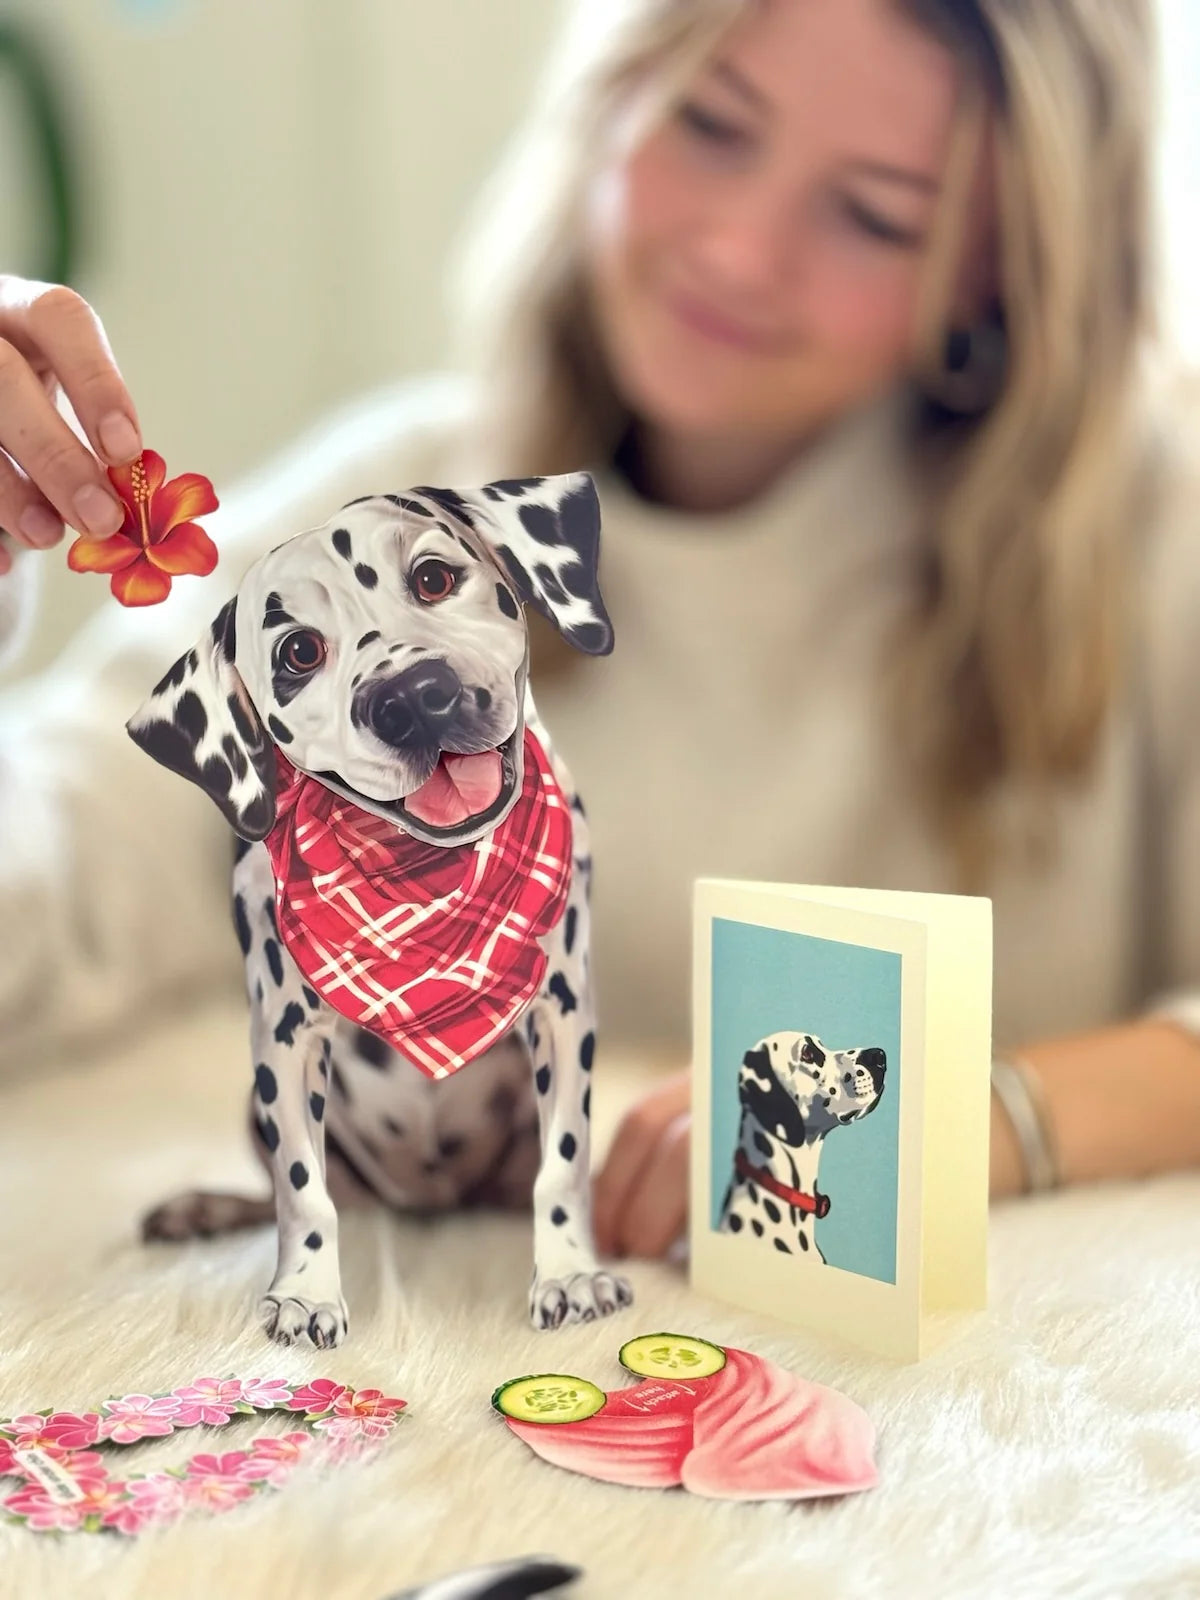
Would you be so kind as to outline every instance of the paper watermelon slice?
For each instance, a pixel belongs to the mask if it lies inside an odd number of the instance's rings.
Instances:
[[[725,1366],[707,1376],[677,1380],[652,1377],[606,1396],[602,1408],[576,1422],[531,1422],[505,1415],[506,1424],[538,1455],[552,1464],[607,1482],[650,1488],[681,1486],[703,1497],[739,1500],[815,1498],[861,1491],[877,1483],[874,1425],[864,1411],[838,1391],[801,1379],[749,1352],[698,1342],[725,1355]],[[689,1336],[655,1335],[654,1340],[678,1339],[687,1344]],[[586,1380],[564,1380],[584,1386]]]

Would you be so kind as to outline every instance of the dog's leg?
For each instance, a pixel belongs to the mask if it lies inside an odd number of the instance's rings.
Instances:
[[[259,845],[247,852],[234,870],[235,918],[245,957],[251,1009],[251,1040],[255,1070],[253,1111],[256,1133],[264,1148],[272,1180],[278,1229],[278,1259],[275,1275],[259,1310],[262,1322],[270,1337],[288,1345],[305,1335],[319,1348],[337,1345],[347,1332],[347,1312],[340,1285],[337,1214],[326,1184],[324,1120],[335,1017],[306,984],[279,937],[274,915],[274,884],[265,847]]]
[[[587,862],[581,816],[576,827],[576,858],[568,909],[548,950],[547,981],[527,1014],[525,1031],[534,1070],[541,1144],[541,1162],[534,1187],[534,1274],[530,1297],[531,1321],[539,1330],[608,1315],[633,1301],[627,1280],[597,1267],[591,1222],[590,1131],[591,1074],[595,1037],[588,956]]]

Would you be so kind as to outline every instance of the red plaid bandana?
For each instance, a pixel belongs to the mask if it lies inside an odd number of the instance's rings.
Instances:
[[[502,823],[478,842],[457,848],[429,845],[340,796],[277,754],[279,785],[276,822],[265,840],[274,867],[279,932],[305,979],[325,1002],[351,1021],[381,1036],[430,1077],[446,1077],[491,1046],[508,1030],[541,986],[547,959],[537,940],[557,924],[565,908],[571,869],[572,830],[569,808],[540,743],[527,728],[524,743],[524,780],[518,800]]]

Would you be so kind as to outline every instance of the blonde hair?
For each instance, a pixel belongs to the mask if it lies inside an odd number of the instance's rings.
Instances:
[[[1043,789],[1086,772],[1120,683],[1126,620],[1126,555],[1146,494],[1147,437],[1137,405],[1139,365],[1153,327],[1150,197],[1154,43],[1148,0],[897,0],[902,9],[954,49],[966,66],[965,82],[990,100],[996,150],[999,272],[1007,352],[1001,389],[981,415],[965,418],[931,407],[915,446],[923,466],[928,562],[921,609],[906,629],[904,669],[895,680],[905,741],[939,822],[969,859],[989,797],[1009,778]],[[580,5],[525,134],[493,185],[466,255],[475,277],[464,282],[464,332],[482,384],[483,448],[498,471],[532,473],[570,469],[609,457],[627,424],[589,314],[580,256],[584,205],[598,155],[644,90],[665,104],[754,0],[588,0]],[[939,350],[947,333],[945,302],[934,316]]]

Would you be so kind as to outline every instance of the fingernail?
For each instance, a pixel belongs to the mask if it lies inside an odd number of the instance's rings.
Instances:
[[[114,500],[95,485],[87,485],[76,494],[74,504],[85,531],[93,536],[101,537],[113,534],[121,527],[124,519],[123,512]]]
[[[120,412],[112,412],[100,422],[98,431],[101,442],[106,453],[116,463],[126,462],[139,454],[141,447],[138,433],[130,419]]]
[[[53,545],[63,536],[63,525],[59,518],[43,506],[31,505],[26,507],[20,516],[18,526],[23,536],[32,545],[43,548]]]

